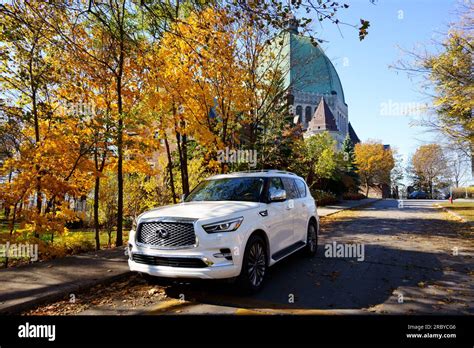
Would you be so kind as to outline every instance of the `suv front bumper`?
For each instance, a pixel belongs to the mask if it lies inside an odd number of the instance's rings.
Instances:
[[[231,261],[224,263],[214,264],[206,267],[198,268],[175,267],[167,266],[159,266],[139,263],[129,258],[128,263],[131,271],[135,271],[148,274],[154,276],[173,278],[187,278],[210,279],[219,279],[232,278],[238,276],[240,273],[240,268]],[[175,257],[179,259],[179,256]]]
[[[140,244],[135,241],[135,230],[130,231],[128,246],[129,258],[128,262],[130,270],[148,274],[154,276],[173,278],[223,279],[236,277],[240,275],[241,268],[246,239],[249,231],[244,224],[239,228],[239,232],[230,232],[209,234],[202,229],[201,224],[195,224],[196,243],[193,247],[177,248],[163,248]]]

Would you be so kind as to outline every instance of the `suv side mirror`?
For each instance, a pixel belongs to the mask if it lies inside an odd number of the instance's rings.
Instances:
[[[186,194],[182,194],[180,198],[180,202],[182,203],[186,201],[185,200],[187,196]]]
[[[286,194],[286,190],[282,189],[276,189],[274,190],[270,190],[269,197],[269,201],[272,202],[278,202],[285,201],[287,196]]]

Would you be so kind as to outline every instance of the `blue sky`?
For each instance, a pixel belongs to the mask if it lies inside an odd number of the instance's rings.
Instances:
[[[434,140],[434,136],[421,127],[410,126],[411,116],[383,115],[382,103],[425,103],[429,101],[420,91],[416,82],[410,80],[406,74],[388,67],[404,56],[399,47],[411,50],[418,44],[428,44],[447,31],[448,24],[458,18],[455,12],[457,1],[443,0],[380,0],[374,5],[368,0],[348,0],[349,8],[340,12],[339,17],[343,22],[358,23],[360,17],[370,21],[369,35],[363,41],[359,41],[357,30],[341,24],[342,37],[338,27],[328,22],[324,22],[322,27],[316,24],[316,36],[327,41],[322,45],[327,55],[333,62],[340,76],[349,110],[349,119],[362,141],[369,139],[377,139],[398,149],[405,158],[413,153],[419,145]]]

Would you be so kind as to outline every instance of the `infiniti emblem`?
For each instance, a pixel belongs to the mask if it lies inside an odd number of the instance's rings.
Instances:
[[[164,229],[159,229],[155,231],[156,236],[162,238],[162,239],[166,239],[169,235],[169,232]]]

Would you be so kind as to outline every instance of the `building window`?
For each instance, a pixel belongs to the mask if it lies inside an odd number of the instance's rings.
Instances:
[[[311,119],[311,110],[312,112],[311,106],[307,106],[305,110],[305,124],[309,123]]]
[[[298,117],[298,121],[301,122],[302,120],[302,106],[300,105],[299,104],[296,108],[296,114]]]

